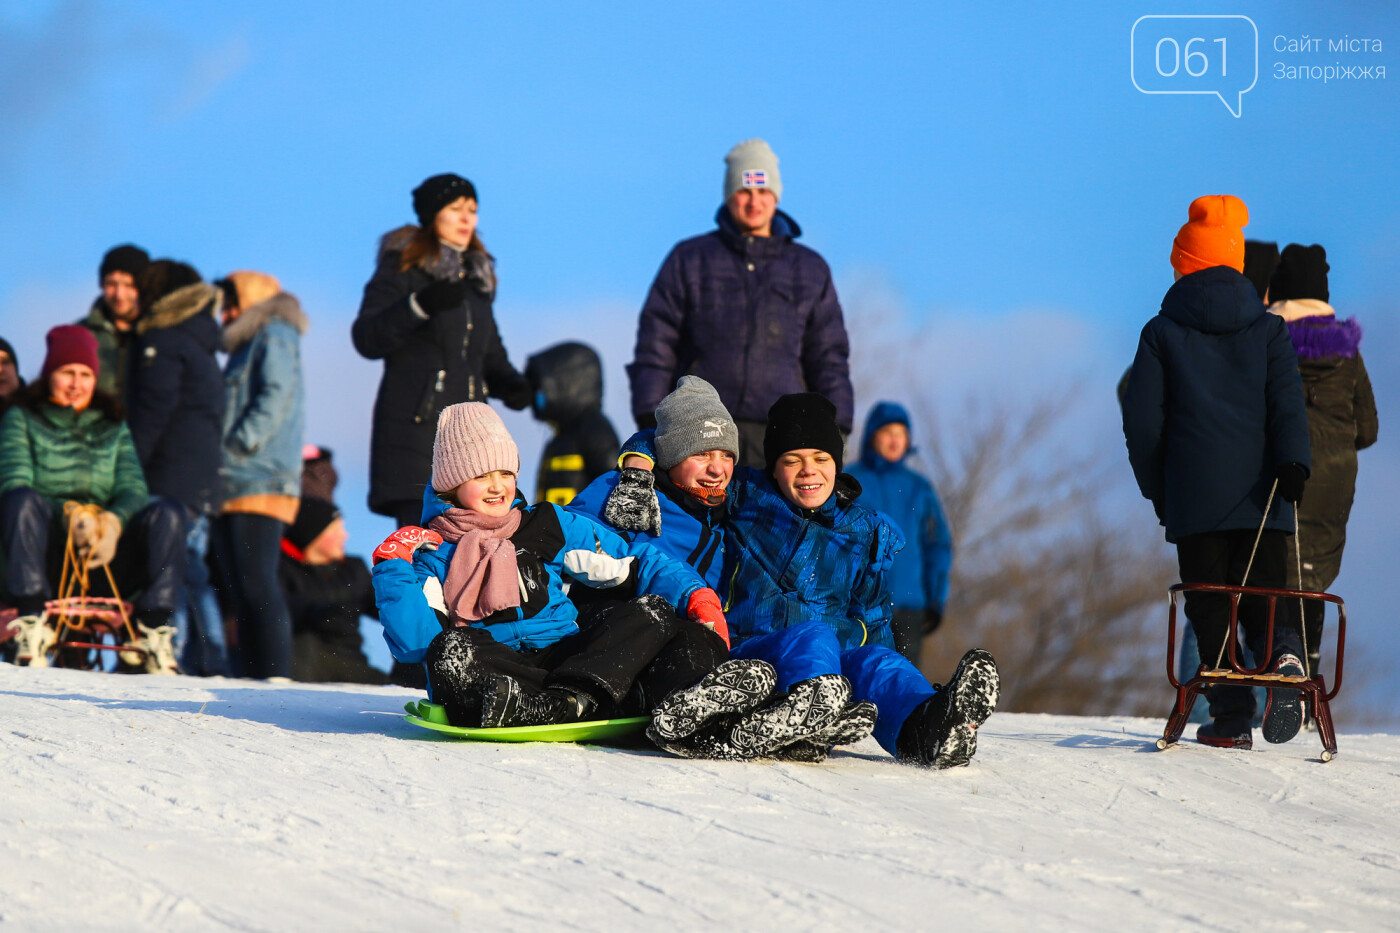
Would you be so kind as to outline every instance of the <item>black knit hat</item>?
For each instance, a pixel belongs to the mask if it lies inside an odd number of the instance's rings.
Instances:
[[[111,272],[124,272],[130,274],[134,280],[138,281],[150,263],[150,256],[145,250],[132,244],[123,244],[109,250],[104,256],[99,269],[99,285]]]
[[[1269,302],[1275,302],[1294,299],[1315,299],[1325,302],[1329,301],[1328,273],[1330,269],[1324,247],[1315,244],[1308,246],[1289,244],[1283,251],[1269,286]]]
[[[463,197],[479,200],[475,187],[470,181],[456,174],[448,173],[430,177],[421,183],[412,193],[414,210],[421,227],[431,228],[438,212],[453,201]]]
[[[767,473],[772,473],[779,458],[787,451],[802,449],[815,449],[824,451],[832,456],[838,471],[842,469],[844,441],[836,421],[836,410],[834,404],[820,394],[810,392],[785,395],[778,399],[769,410],[764,439],[764,450]]]
[[[300,503],[296,519],[284,534],[284,538],[299,551],[303,551],[342,514],[332,502],[323,499],[303,498]]]
[[[1273,274],[1279,263],[1279,251],[1277,243],[1264,241],[1246,240],[1243,274],[1254,284],[1259,298],[1263,300]]]

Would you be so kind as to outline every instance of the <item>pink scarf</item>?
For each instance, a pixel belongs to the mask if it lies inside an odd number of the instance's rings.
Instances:
[[[456,549],[450,563],[443,591],[450,619],[457,624],[483,619],[502,609],[519,607],[521,603],[516,550],[510,539],[518,529],[522,518],[521,510],[513,508],[506,516],[497,517],[484,515],[479,512],[453,507],[430,521],[428,527],[442,535],[445,541],[455,543]]]

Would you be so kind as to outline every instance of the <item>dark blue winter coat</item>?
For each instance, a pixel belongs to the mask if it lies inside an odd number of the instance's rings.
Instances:
[[[847,470],[862,485],[860,504],[888,516],[904,535],[906,546],[895,556],[890,578],[890,587],[895,609],[934,609],[942,613],[946,604],[953,551],[952,537],[941,503],[930,481],[906,464],[912,447],[899,462],[890,462],[873,450],[871,440],[875,432],[886,425],[896,423],[911,427],[907,410],[894,402],[880,402],[871,410],[865,425],[860,459]]]
[[[1283,319],[1266,312],[1251,281],[1231,268],[1218,265],[1180,278],[1165,294],[1160,312],[1144,326],[1123,401],[1123,425],[1131,464],[1143,496],[1159,505],[1168,542],[1197,533],[1258,528],[1278,467],[1290,462],[1309,467],[1309,432],[1297,360]],[[1266,527],[1291,532],[1294,524],[1293,508],[1276,496]]]
[[[173,292],[157,302],[137,323],[130,348],[127,381],[127,421],[151,494],[175,499],[195,514],[212,514],[223,502],[220,475],[225,398],[223,373],[216,355],[220,345],[221,327],[215,317],[220,291],[212,285],[196,283]]]
[[[772,237],[744,236],[737,230],[725,206],[717,214],[718,230],[678,243],[662,264],[641,313],[633,362],[628,366],[633,412],[641,424],[649,423],[655,408],[682,375],[694,374],[713,384],[733,419],[763,423],[772,404],[782,395],[806,391],[822,393],[836,406],[838,424],[848,432],[852,425],[853,393],[848,370],[849,344],[835,288],[826,262],[814,251],[794,242],[801,228],[780,210],[774,217]]]
[[[684,617],[690,596],[706,584],[691,568],[645,543],[628,543],[605,525],[547,502],[529,507],[518,497],[514,506],[523,510],[522,522],[513,537],[522,584],[522,606],[497,613],[471,625],[485,629],[496,641],[516,650],[542,649],[579,630],[576,608],[564,592],[565,582],[621,591],[627,595],[656,594],[665,599]],[[446,542],[436,551],[419,550],[412,563],[392,558],[376,565],[372,572],[377,604],[388,645],[396,661],[419,664],[433,638],[449,624],[442,590],[456,545]],[[429,483],[424,499],[423,525],[450,507],[434,495]]]
[[[728,526],[732,546],[738,551],[726,611],[732,641],[736,646],[746,639],[810,621],[822,621],[834,628],[844,651],[866,644],[894,647],[890,625],[892,610],[888,578],[894,555],[905,544],[902,534],[886,517],[854,501],[861,493],[859,484],[847,474],[838,474],[835,493],[817,510],[799,510],[786,501],[766,474],[751,468],[737,468],[730,486]]]
[[[728,509],[726,504],[706,506],[671,483],[665,472],[654,469],[654,479],[661,515],[661,534],[613,530],[626,540],[647,542],[672,558],[689,564],[706,581],[706,585],[721,595],[725,593],[730,565],[726,560],[723,525]],[[606,524],[603,514],[608,498],[616,486],[620,474],[615,469],[598,477],[568,503],[567,508]]]

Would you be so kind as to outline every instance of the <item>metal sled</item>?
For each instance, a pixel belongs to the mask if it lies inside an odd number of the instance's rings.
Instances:
[[[1338,753],[1329,701],[1337,695],[1342,682],[1346,624],[1345,601],[1333,594],[1297,590],[1196,583],[1175,585],[1170,588],[1167,667],[1168,679],[1177,692],[1176,701],[1161,739],[1156,742],[1158,749],[1167,749],[1178,741],[1186,725],[1195,700],[1208,687],[1222,685],[1271,688],[1283,685],[1296,686],[1311,703],[1323,749],[1320,760],[1327,763]],[[1339,612],[1332,688],[1329,692],[1321,672],[1313,671],[1311,676],[1290,677],[1266,672],[1272,652],[1277,603],[1279,599],[1309,600],[1335,604]],[[1225,657],[1227,667],[1208,669],[1204,660],[1196,676],[1183,684],[1176,677],[1176,639],[1179,595],[1185,592],[1209,592],[1227,595],[1231,605]],[[1244,595],[1267,598],[1266,652],[1259,666],[1251,669],[1243,666],[1238,657],[1238,616],[1240,600]]]

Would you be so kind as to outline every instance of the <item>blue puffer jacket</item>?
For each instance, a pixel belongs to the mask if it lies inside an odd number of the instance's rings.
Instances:
[[[1230,267],[1218,266],[1184,276],[1167,291],[1160,311],[1143,329],[1123,401],[1123,425],[1131,464],[1143,496],[1160,505],[1168,542],[1197,533],[1258,528],[1278,467],[1290,462],[1310,466],[1309,429],[1296,356],[1284,320],[1266,312],[1251,281]],[[1294,527],[1292,506],[1276,497],[1266,527],[1291,532]]]
[[[795,221],[780,211],[774,216],[772,237],[742,236],[723,205],[717,215],[718,230],[677,244],[662,264],[641,313],[633,362],[628,366],[633,414],[644,424],[681,375],[694,374],[710,382],[735,420],[764,422],[772,404],[782,395],[806,391],[820,392],[836,405],[838,423],[847,432],[852,426],[853,393],[848,368],[849,344],[836,291],[826,262],[814,251],[794,242],[801,232]]]
[[[690,567],[643,543],[628,543],[602,524],[549,503],[528,506],[518,497],[514,505],[524,512],[519,530],[513,536],[522,583],[522,607],[504,610],[471,625],[485,629],[497,641],[516,650],[542,649],[578,631],[576,608],[565,593],[565,583],[582,584],[598,588],[616,588],[627,595],[657,594],[668,601],[683,616],[691,594],[706,584]],[[446,542],[436,551],[418,551],[413,562],[393,559],[376,564],[372,572],[376,600],[388,645],[396,661],[419,664],[433,638],[450,624],[441,592],[456,545]],[[431,483],[424,499],[423,525],[450,507],[431,492]]]
[[[296,297],[281,292],[249,308],[223,329],[223,348],[230,353],[224,372],[226,406],[223,433],[223,494],[226,501],[248,495],[273,494],[300,497],[301,457],[304,425],[304,390],[299,353],[299,339],[308,326]]]
[[[905,537],[906,546],[894,559],[890,585],[895,609],[935,609],[941,613],[946,605],[953,552],[952,536],[940,501],[930,481],[906,464],[911,448],[899,462],[890,462],[876,452],[870,443],[874,433],[886,425],[896,423],[910,427],[910,419],[904,407],[892,402],[879,402],[871,411],[866,421],[859,462],[851,466],[848,471],[862,486],[860,504],[880,512],[892,519]]]
[[[805,622],[820,620],[835,628],[843,651],[869,644],[893,647],[890,623],[892,608],[887,579],[895,555],[904,544],[902,533],[886,518],[854,501],[860,494],[860,485],[847,474],[837,475],[836,491],[820,509],[798,511],[785,500],[766,475],[752,468],[739,468],[729,488],[729,527],[738,558],[728,601],[727,618],[733,643]]]

